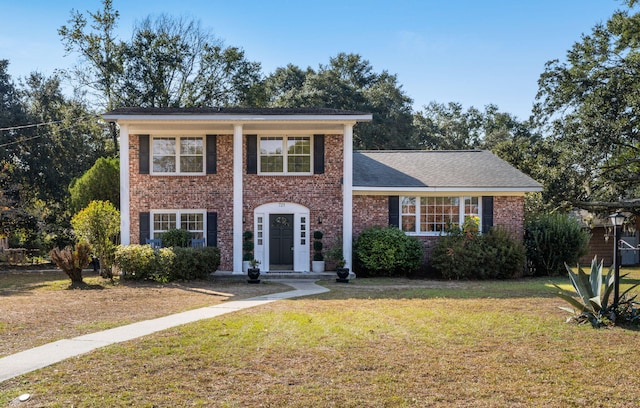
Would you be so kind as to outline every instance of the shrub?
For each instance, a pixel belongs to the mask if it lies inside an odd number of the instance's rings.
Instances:
[[[183,229],[178,229],[174,228],[168,230],[162,234],[162,242],[163,246],[168,247],[188,247],[190,241],[192,237],[190,231]]]
[[[154,249],[148,245],[128,245],[118,247],[115,254],[115,264],[121,269],[121,275],[124,279],[135,280],[145,280],[150,278],[159,268],[158,258]]]
[[[220,264],[220,250],[216,247],[190,248],[177,247],[163,248],[155,250],[147,245],[130,245],[119,247],[116,253],[116,264],[121,268],[123,279],[140,280],[151,280],[159,282],[168,282],[178,280],[189,280],[206,278],[211,273],[215,272]]]
[[[71,280],[73,286],[83,283],[82,269],[88,266],[91,259],[90,255],[91,251],[90,245],[84,242],[80,242],[75,245],[75,247],[67,247],[63,249],[55,248],[50,251],[49,255],[58,268],[64,271]]]
[[[409,274],[419,269],[423,262],[424,252],[424,247],[421,241],[413,237],[408,236],[399,229],[394,227],[371,227],[360,234],[354,245],[354,254],[358,263],[359,271],[363,276],[396,276]]]
[[[445,279],[507,279],[518,275],[523,271],[525,260],[525,249],[521,242],[511,237],[508,231],[500,228],[492,228],[489,233],[481,235],[473,232],[464,233],[458,229],[451,230],[447,235],[440,237],[431,254],[430,260],[431,266],[439,272]]]
[[[556,276],[565,272],[564,264],[577,264],[580,257],[587,253],[590,234],[582,228],[581,223],[565,214],[541,214],[527,221],[525,225],[525,244],[527,256],[533,274],[537,276]]]
[[[120,212],[108,201],[91,201],[88,206],[73,216],[71,223],[76,234],[80,239],[89,243],[96,256],[100,259],[100,275],[106,278],[112,278],[111,268],[120,230]]]
[[[322,261],[324,260],[324,256],[322,252],[323,250],[323,241],[322,243],[323,233],[320,231],[314,231],[313,236],[314,240],[313,245],[314,253],[313,260],[316,261]]]

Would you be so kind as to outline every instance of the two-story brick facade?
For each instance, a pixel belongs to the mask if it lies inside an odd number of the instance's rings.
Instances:
[[[392,152],[353,152],[353,128],[359,122],[372,120],[368,113],[327,109],[292,109],[214,108],[181,109],[163,108],[123,108],[104,114],[104,120],[118,122],[120,130],[121,239],[124,246],[160,237],[169,228],[187,228],[196,239],[204,239],[206,245],[220,247],[222,257],[220,270],[242,271],[242,234],[248,230],[253,231],[254,253],[263,271],[288,270],[310,271],[313,231],[323,231],[325,246],[341,241],[347,265],[351,265],[352,240],[362,229],[372,225],[396,225],[408,233],[424,237],[426,243],[440,233],[443,222],[477,214],[485,225],[508,225],[521,236],[523,217],[523,196],[526,191],[539,191],[540,185],[488,152],[452,152],[430,158],[428,152],[404,152],[404,156],[394,156]],[[465,180],[462,185],[436,185],[411,173],[438,173],[423,162],[432,162],[441,169],[445,162],[463,160],[465,165],[447,169],[444,173],[457,173],[458,177],[433,179],[442,184]],[[487,173],[485,179],[470,176]]]

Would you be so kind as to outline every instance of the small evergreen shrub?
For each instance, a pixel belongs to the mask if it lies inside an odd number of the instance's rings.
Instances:
[[[216,247],[189,248],[177,247],[168,247],[155,250],[147,245],[129,245],[119,247],[116,253],[116,263],[122,271],[122,278],[132,280],[151,280],[159,282],[168,282],[178,280],[184,280],[203,279],[217,270],[220,264],[220,250]]]
[[[525,224],[525,245],[531,271],[535,276],[557,276],[565,273],[564,263],[572,265],[577,264],[580,258],[587,253],[590,236],[589,232],[585,231],[579,221],[565,214],[540,214],[528,220]]]
[[[121,271],[121,277],[130,280],[147,280],[159,269],[158,258],[153,248],[148,245],[127,245],[125,246],[120,246],[116,249],[115,258],[115,263]]]
[[[168,230],[162,234],[162,243],[164,247],[188,247],[192,237],[190,231],[183,229],[174,229],[176,228]]]
[[[313,236],[314,240],[313,245],[314,253],[313,260],[316,261],[322,261],[324,260],[324,256],[322,252],[323,250],[323,241],[322,243],[323,233],[320,231],[314,231]]]
[[[354,253],[358,267],[358,272],[363,276],[402,276],[413,273],[422,266],[424,255],[424,247],[422,242],[414,237],[408,236],[398,228],[392,227],[371,227],[360,234],[354,245]]]
[[[49,254],[51,259],[56,265],[59,268],[65,272],[70,279],[73,285],[78,285],[83,283],[82,270],[89,265],[90,259],[91,249],[88,243],[84,242],[79,242],[74,247],[68,246],[63,249],[55,248],[51,250]]]
[[[508,231],[500,228],[492,228],[489,233],[481,235],[474,231],[466,232],[456,229],[449,230],[447,235],[441,236],[432,251],[430,259],[430,265],[446,279],[506,279],[514,277],[522,273],[525,261],[525,248],[521,242],[511,237]]]

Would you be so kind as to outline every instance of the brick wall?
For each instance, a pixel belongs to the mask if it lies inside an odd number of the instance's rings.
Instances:
[[[157,209],[203,209],[210,212],[218,212],[218,246],[221,251],[221,270],[232,270],[232,234],[233,184],[232,153],[233,139],[231,135],[217,136],[217,174],[197,176],[162,176],[143,174],[139,174],[139,139],[137,135],[129,135],[130,173],[130,215],[131,219],[130,234],[130,243],[139,243],[139,213]]]
[[[221,261],[220,270],[233,270],[233,135],[217,135],[217,174],[198,176],[163,176],[139,174],[139,140],[137,135],[129,135],[130,173],[130,243],[139,243],[139,213],[157,209],[201,209],[218,212],[218,246],[221,251]],[[289,202],[302,205],[310,209],[309,231],[321,230],[324,234],[323,242],[327,248],[339,239],[342,229],[342,178],[343,162],[342,135],[325,135],[325,174],[306,176],[265,176],[246,173],[246,166],[243,165],[244,188],[243,213],[246,226],[253,226],[253,210],[260,205],[276,202]],[[243,143],[243,163],[246,163],[246,139]],[[322,223],[318,223],[320,216]]]
[[[309,208],[309,233],[318,230],[324,233],[323,242],[325,249],[329,249],[331,245],[337,242],[342,233],[343,205],[342,187],[343,163],[343,140],[342,135],[325,135],[325,165],[324,174],[316,174],[308,176],[269,176],[253,174],[244,174],[244,186],[243,213],[247,226],[254,226],[253,212],[256,207],[264,204],[280,202],[287,202],[301,205]],[[246,162],[246,145],[243,149],[243,162]],[[310,244],[310,258],[313,250]]]
[[[353,196],[353,231],[355,239],[365,229],[372,226],[388,226],[388,220],[389,216],[388,207],[388,196],[361,195]],[[515,237],[522,239],[524,232],[524,197],[514,196],[496,196],[494,199],[494,226],[500,226],[512,232]],[[419,238],[424,242],[427,262],[432,247],[434,246],[438,238],[437,236],[420,236]]]

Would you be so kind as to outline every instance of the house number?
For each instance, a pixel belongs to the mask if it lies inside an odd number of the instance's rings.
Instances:
[[[279,207],[284,207],[287,205],[284,203],[279,203]]]

